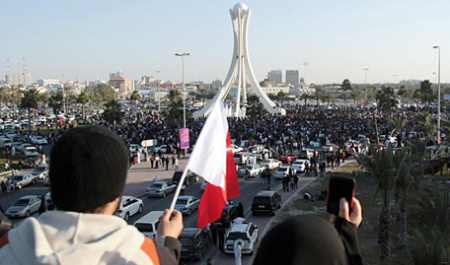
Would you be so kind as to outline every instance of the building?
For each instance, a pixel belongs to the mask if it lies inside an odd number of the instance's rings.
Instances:
[[[109,85],[118,92],[118,93],[123,94],[131,93],[134,89],[134,82],[128,78],[124,76],[116,76],[109,80]]]
[[[296,88],[300,87],[299,86],[299,71],[297,70],[286,70],[286,84],[291,85]]]
[[[155,82],[155,78],[152,76],[142,76],[141,79],[140,84],[145,86],[149,86]]]
[[[211,88],[214,89],[220,89],[223,85],[223,81],[219,79],[217,79],[213,81],[212,82]]]
[[[110,78],[110,80],[114,78],[114,77],[123,76],[123,72],[120,70],[115,73],[111,73],[109,74]]]
[[[17,86],[22,85],[23,87],[27,87],[31,85],[31,74],[29,73],[24,73],[22,74],[9,74],[5,75],[6,84],[9,85],[13,86]]]
[[[38,85],[46,87],[52,85],[60,84],[60,81],[56,79],[41,79],[37,80],[37,82]]]
[[[282,82],[282,72],[279,68],[278,70],[273,70],[269,72],[268,73],[268,79],[270,79],[276,85],[281,84]]]

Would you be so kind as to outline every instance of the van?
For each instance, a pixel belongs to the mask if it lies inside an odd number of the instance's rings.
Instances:
[[[198,182],[199,180],[199,176],[192,172],[193,171],[188,170],[185,177],[183,185],[189,186],[190,183]],[[172,178],[172,184],[178,184],[179,180],[180,180],[183,173],[182,169],[178,171],[175,171]]]
[[[233,156],[234,156],[235,164],[246,164],[247,160],[248,159],[252,159],[252,157],[256,156],[256,154],[248,152],[240,152],[238,153],[234,153]]]
[[[200,260],[202,256],[207,250],[210,244],[210,242],[208,230],[196,228],[184,228],[178,238],[182,245],[181,252],[181,259],[195,259]]]
[[[302,149],[299,154],[298,158],[303,159],[311,159],[314,155],[314,150],[312,149]]]
[[[134,223],[134,226],[144,235],[154,240],[156,239],[158,224],[159,226],[159,218],[163,215],[164,211],[151,211],[142,217]]]
[[[254,196],[253,201],[251,206],[252,214],[255,215],[258,213],[268,213],[272,215],[275,215],[275,209],[277,209],[281,208],[281,196],[275,191],[269,191],[265,190],[259,192]]]

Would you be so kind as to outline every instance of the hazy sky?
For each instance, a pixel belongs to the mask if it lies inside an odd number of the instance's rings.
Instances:
[[[65,79],[93,80],[97,78],[107,80],[111,72],[122,70],[129,78],[136,80],[145,75],[155,75],[155,71],[159,70],[158,79],[181,81],[181,58],[173,55],[177,52],[190,52],[191,56],[185,58],[185,81],[225,79],[230,65],[233,47],[233,35],[229,10],[238,2],[226,0],[131,0],[126,1],[106,0],[0,0],[0,77],[6,73],[6,58],[10,58],[12,73],[22,73],[22,57],[27,57],[27,71],[31,73],[33,80],[44,78]],[[364,68],[368,68],[368,83],[389,82],[405,79],[429,79],[434,82],[433,72],[437,72],[438,51],[431,46],[441,45],[441,82],[450,82],[450,1],[380,0],[375,1],[337,0],[279,0],[275,1],[249,0],[245,2],[252,11],[249,27],[249,54],[258,81],[266,78],[268,70],[283,69],[283,81],[285,70],[301,70],[301,76],[305,75],[304,62],[308,62],[306,79],[308,83],[341,83],[346,77],[353,83],[364,83]]]

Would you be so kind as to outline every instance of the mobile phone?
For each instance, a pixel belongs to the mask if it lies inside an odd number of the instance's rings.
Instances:
[[[351,213],[353,206],[353,200],[355,189],[356,182],[354,178],[344,177],[331,177],[329,183],[327,201],[327,211],[332,214],[338,215],[339,211],[339,204],[341,198],[345,198],[349,204],[349,209]]]

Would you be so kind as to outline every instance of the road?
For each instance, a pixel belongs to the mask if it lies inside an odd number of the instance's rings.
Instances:
[[[170,165],[169,170],[161,169],[152,169],[149,163],[140,163],[131,167],[129,171],[127,181],[124,190],[124,195],[130,195],[140,197],[144,203],[144,208],[143,213],[130,217],[128,223],[132,224],[145,214],[151,211],[161,210],[168,208],[174,195],[172,194],[164,198],[147,198],[144,194],[145,190],[155,177],[159,180],[171,180],[174,171]],[[252,216],[250,210],[251,203],[254,195],[259,191],[267,188],[269,184],[262,184],[256,178],[252,178],[247,181],[239,178],[239,182],[241,195],[233,200],[237,205],[240,201],[244,206],[246,219],[259,227],[260,238],[261,238],[265,228],[272,218],[271,216],[257,215],[259,216]],[[49,191],[49,187],[45,187],[43,181],[39,181],[35,184],[9,194],[0,193],[0,204],[5,210],[16,200],[22,196],[34,194],[43,196]],[[185,264],[205,264],[207,258],[211,258],[215,264],[229,264],[235,260],[233,256],[220,253],[216,247],[210,247],[200,261],[188,262]],[[186,187],[185,194],[202,198],[202,192],[200,188],[201,180]],[[197,227],[197,211],[190,216],[184,216],[184,227]],[[279,191],[284,205],[294,193]],[[281,182],[272,179],[271,188],[278,191],[281,187]],[[299,188],[310,182],[314,178],[301,178],[299,182]],[[187,162],[187,158],[181,158],[179,161],[180,170],[184,168]],[[250,254],[243,257],[243,264],[249,263],[252,257]],[[12,219],[14,225],[19,225],[24,219]],[[33,216],[37,217],[36,212]],[[30,172],[30,170],[24,172]]]

